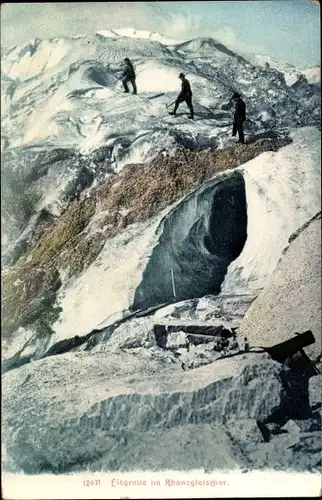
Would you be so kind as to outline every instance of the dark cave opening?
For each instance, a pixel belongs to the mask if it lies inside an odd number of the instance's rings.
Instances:
[[[244,186],[240,183],[222,184],[218,189],[213,199],[209,221],[208,233],[204,236],[204,244],[206,249],[212,254],[223,260],[230,262],[236,259],[240,254],[245,244],[247,237],[247,209],[246,196]]]
[[[154,248],[142,276],[142,280],[136,289],[133,304],[133,310],[154,306],[161,303],[171,303],[203,296],[207,294],[219,294],[230,263],[238,257],[242,251],[247,238],[247,206],[245,184],[242,173],[238,171],[233,171],[215,178],[183,202],[167,217],[158,243]]]

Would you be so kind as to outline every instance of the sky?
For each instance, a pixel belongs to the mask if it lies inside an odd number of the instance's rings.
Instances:
[[[70,36],[91,34],[101,30],[132,27],[138,29],[145,29],[158,32],[173,38],[188,39],[203,36],[216,38],[233,50],[241,54],[252,53],[271,56],[294,65],[300,68],[320,64],[320,6],[310,0],[285,0],[229,1],[156,2],[95,2],[29,3],[1,4],[1,46],[7,48],[17,45],[23,45],[35,38],[46,39],[61,36]]]

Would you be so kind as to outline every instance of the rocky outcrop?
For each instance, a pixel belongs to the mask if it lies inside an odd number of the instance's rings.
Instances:
[[[47,358],[4,375],[3,414],[4,443],[9,457],[15,466],[27,473],[52,472],[65,472],[73,470],[126,470],[171,468],[186,470],[200,468],[242,468],[256,462],[256,468],[272,467],[302,470],[305,451],[312,446],[317,433],[312,422],[312,431],[290,433],[284,440],[284,449],[280,452],[278,436],[269,443],[263,443],[254,419],[265,417],[279,401],[280,384],[278,374],[281,366],[264,355],[251,355],[223,360],[185,373],[171,353],[153,347],[149,349],[140,348],[129,352],[73,353]],[[308,470],[314,470],[318,463],[317,450],[304,462]],[[290,451],[296,443],[296,462]],[[172,440],[171,453],[165,450]],[[278,457],[285,457],[285,462],[279,462]],[[166,463],[166,454],[170,462]]]
[[[196,321],[203,324],[213,325],[215,321],[232,322],[232,328],[239,326],[247,310],[255,299],[256,295],[249,294],[244,296],[234,295],[227,296],[223,295],[218,296],[208,295],[201,298],[197,298],[169,305],[158,309],[154,315],[154,323],[163,324],[172,324],[178,320],[183,324],[188,324]]]
[[[305,348],[306,352],[315,359],[321,352],[321,212],[290,237],[290,242],[267,285],[247,312],[239,330],[240,335],[247,335],[252,346],[270,346],[284,341],[293,336],[296,331],[300,333],[310,329],[315,337],[316,343]]]
[[[204,297],[171,304],[156,311],[153,318],[153,325],[154,333],[157,344],[161,347],[165,347],[172,344],[177,332],[181,332],[185,340],[184,345],[212,344],[212,347],[215,351],[219,345],[226,346],[228,349],[231,343],[234,347],[233,350],[238,350],[238,343],[236,346],[235,332],[240,325],[245,313],[255,299],[257,295],[231,296],[209,296]]]

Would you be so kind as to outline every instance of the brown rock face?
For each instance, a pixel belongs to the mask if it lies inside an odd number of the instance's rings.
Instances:
[[[296,237],[290,237],[290,243],[265,289],[254,302],[247,312],[239,330],[240,336],[247,336],[251,345],[271,346],[284,341],[294,336],[295,332],[301,333],[307,330],[311,330],[317,342],[305,348],[308,355],[315,359],[321,352],[321,213],[298,231]]]

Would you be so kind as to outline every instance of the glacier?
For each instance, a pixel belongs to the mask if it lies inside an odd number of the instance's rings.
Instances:
[[[15,187],[37,195],[31,208],[24,205],[20,214],[2,210],[4,298],[21,299],[21,319],[12,308],[11,330],[3,335],[3,402],[5,471],[30,475],[143,470],[237,470],[266,469],[319,472],[320,394],[321,376],[311,378],[308,392],[313,415],[305,420],[289,420],[282,433],[265,444],[255,421],[268,415],[281,399],[280,365],[263,353],[244,353],[241,340],[245,334],[258,345],[257,324],[263,338],[272,334],[258,311],[263,303],[274,319],[274,342],[307,325],[306,310],[311,310],[312,324],[318,325],[309,272],[303,274],[303,300],[283,334],[288,312],[287,299],[278,307],[273,299],[275,283],[289,282],[287,254],[292,256],[292,270],[299,263],[306,269],[303,255],[313,258],[307,269],[316,269],[317,232],[315,219],[321,208],[320,84],[316,68],[299,69],[268,57],[239,55],[213,38],[178,40],[144,30],[106,29],[89,36],[36,39],[23,47],[1,48],[2,172],[6,204],[13,200]],[[233,110],[229,99],[235,90],[240,91],[247,104],[246,145],[236,145],[231,133]],[[169,117],[167,107],[180,91],[179,72],[184,71],[191,83],[196,120],[187,120],[188,111],[181,104],[177,118]],[[168,195],[158,206],[133,187],[137,179],[143,190],[163,176],[169,174]],[[133,60],[137,73],[138,95],[123,95],[120,76],[125,55]],[[215,327],[219,329],[209,338],[190,342],[186,327]],[[168,343],[161,348],[155,336],[155,326],[169,327]],[[204,171],[196,181],[194,170],[185,169],[191,160]],[[131,178],[123,193],[124,176]],[[180,174],[187,184],[184,190],[179,182]],[[146,172],[144,180],[137,172]]]
[[[320,91],[316,86],[304,81],[299,88],[286,85],[283,72],[273,68],[267,70],[249,61],[228,49],[217,40],[206,38],[170,44],[160,36],[132,30],[112,30],[110,37],[97,34],[85,37],[57,38],[46,40],[35,39],[24,47],[2,48],[1,97],[1,109],[2,125],[1,148],[4,164],[16,171],[19,162],[20,175],[27,179],[32,166],[29,158],[44,150],[49,151],[56,149],[70,151],[76,159],[69,164],[64,157],[65,179],[55,178],[58,165],[52,165],[47,177],[45,172],[36,189],[43,194],[37,210],[45,208],[55,215],[59,214],[71,197],[65,184],[76,181],[86,165],[88,183],[102,182],[111,171],[118,172],[127,164],[147,162],[163,151],[184,147],[194,150],[208,148],[223,148],[233,144],[230,136],[232,115],[229,100],[234,90],[240,91],[247,103],[246,135],[249,141],[262,137],[288,133],[291,127],[316,125],[320,123]],[[186,72],[192,86],[196,118],[193,124],[186,119],[184,104],[180,108],[177,118],[170,117],[166,106],[174,100],[180,89],[178,74],[182,71]],[[138,96],[124,95],[120,78],[124,56],[132,57],[137,73]],[[3,221],[4,240],[9,247],[27,225],[28,219],[15,224],[4,215]],[[99,156],[103,157],[105,162],[95,160]],[[48,192],[48,183],[54,187]]]
[[[54,328],[58,339],[80,332],[84,334],[95,328],[108,317],[132,308],[143,309],[160,303],[183,300],[212,293],[234,294],[257,293],[264,287],[266,279],[274,269],[291,234],[319,211],[321,196],[319,185],[321,163],[320,150],[320,134],[315,128],[307,128],[294,132],[292,144],[275,153],[269,152],[261,155],[233,171],[224,173],[207,182],[197,191],[154,219],[108,241],[97,260],[76,280],[60,291],[58,300],[63,308],[62,316]],[[225,228],[231,227],[230,239],[216,242],[216,224]],[[177,296],[173,296],[171,269],[173,270]],[[238,249],[240,255],[229,254],[229,244]],[[221,195],[225,200],[218,207],[214,206]],[[229,196],[225,195],[225,188],[229,193],[232,186],[236,186]],[[93,299],[90,308],[87,304],[89,295]],[[215,244],[211,237],[211,231],[214,231]],[[210,233],[208,247],[205,239]]]

